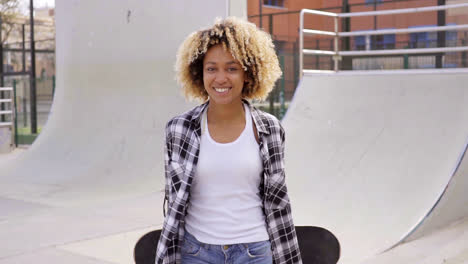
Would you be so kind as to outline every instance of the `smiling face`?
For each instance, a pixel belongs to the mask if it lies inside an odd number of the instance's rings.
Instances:
[[[203,79],[204,87],[210,98],[210,103],[225,105],[236,104],[241,102],[242,98],[242,92],[246,75],[240,63],[235,59],[233,57],[229,51],[225,50],[221,44],[217,44],[208,49],[203,60]]]

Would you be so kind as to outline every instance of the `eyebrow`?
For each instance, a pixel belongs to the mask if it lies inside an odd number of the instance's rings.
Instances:
[[[230,61],[225,64],[230,64],[228,65],[233,64],[238,64],[238,63],[234,61]],[[208,64],[215,64],[215,65],[218,63],[209,61],[205,63]]]

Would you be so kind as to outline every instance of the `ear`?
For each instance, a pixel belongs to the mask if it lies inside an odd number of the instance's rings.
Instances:
[[[245,93],[247,88],[250,83],[250,80],[247,78],[244,79],[244,84],[242,90],[243,95]]]
[[[244,71],[244,83],[248,84],[249,83],[250,83],[249,75],[248,75],[247,71]]]
[[[244,84],[250,84],[251,83],[251,79],[249,78],[247,73],[245,73],[244,78]]]

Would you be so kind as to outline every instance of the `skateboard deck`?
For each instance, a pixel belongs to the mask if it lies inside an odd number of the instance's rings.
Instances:
[[[328,230],[320,227],[310,226],[295,226],[302,258],[304,264],[335,264],[338,262],[340,255],[340,245],[338,239]],[[134,259],[136,264],[154,264],[155,258],[155,253],[161,230],[155,230],[143,235],[136,244],[134,250]]]
[[[302,259],[304,264],[336,264],[340,257],[341,248],[338,239],[331,232],[324,228],[313,226],[296,226],[296,231],[298,239]]]
[[[134,259],[136,264],[154,264],[155,262],[157,244],[162,230],[154,230],[142,236],[137,242],[134,249]]]

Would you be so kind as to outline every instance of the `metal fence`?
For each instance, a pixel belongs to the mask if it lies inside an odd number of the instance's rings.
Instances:
[[[14,91],[12,87],[0,87],[0,153],[8,152],[11,151],[12,145],[12,139],[14,123],[13,121],[14,117],[13,102],[14,95],[13,93]]]
[[[403,60],[393,59],[392,65],[399,64],[405,68],[410,68],[409,56],[433,56],[435,63],[432,64],[425,58],[423,65],[430,68],[442,68],[441,66],[449,65],[449,67],[466,67],[466,53],[468,49],[466,38],[459,39],[463,45],[457,46],[458,38],[449,38],[447,42],[447,36],[453,35],[457,35],[458,31],[463,31],[465,38],[468,28],[468,24],[432,26],[412,28],[386,29],[381,29],[347,32],[339,31],[339,25],[340,19],[375,16],[373,17],[382,16],[419,13],[436,11],[441,12],[450,9],[468,8],[468,4],[460,4],[414,8],[397,9],[365,12],[347,13],[336,13],[304,9],[300,12],[299,47],[300,51],[299,58],[300,73],[305,72],[328,72],[323,69],[309,69],[302,71],[305,66],[304,55],[315,55],[315,60],[318,60],[317,56],[328,56],[332,61],[332,68],[327,70],[337,72],[347,67],[340,67],[343,58],[347,57],[354,71],[354,66],[359,67],[359,60],[355,65],[354,58],[361,58],[360,60],[366,62],[368,67],[374,68],[378,65],[386,65],[381,56],[401,56]],[[304,15],[312,15],[329,17],[333,19],[333,31],[310,29],[304,29]],[[396,48],[392,46],[387,47],[384,40],[381,43],[374,41],[377,45],[372,49],[370,44],[372,37],[385,36],[394,39],[396,34],[417,34],[415,35],[410,35],[409,44],[404,48]],[[310,35],[323,36],[331,38],[331,49],[308,49],[304,48],[304,35]],[[342,50],[339,44],[342,38],[348,38],[350,37],[364,37],[364,47],[353,51]],[[415,37],[422,33],[426,35],[432,32],[437,33],[436,42],[434,46],[430,41],[418,42],[414,42]],[[421,57],[412,61],[412,65],[420,66]],[[462,60],[458,64],[456,54],[461,53]],[[359,40],[355,38],[355,43]],[[422,43],[419,47],[418,43]]]
[[[468,51],[463,50],[444,52],[385,54],[377,54],[384,50],[404,50],[428,48],[438,48],[440,36],[444,38],[444,47],[463,47],[468,45],[468,30],[464,24],[468,24],[468,8],[463,5],[449,11],[433,10],[418,14],[425,19],[411,19],[414,14],[410,13],[399,15],[380,15],[364,17],[355,16],[343,18],[338,25],[338,31],[345,33],[339,37],[338,44],[340,52],[377,51],[376,54],[363,56],[357,54],[338,57],[338,70],[376,70],[411,69],[468,67]],[[280,10],[276,12],[250,15],[248,19],[270,33],[275,44],[278,56],[284,56],[283,74],[284,98],[286,107],[293,96],[299,81],[300,72],[299,67],[299,33],[300,10]],[[317,54],[304,56],[301,64],[306,69],[333,71],[335,66],[333,58],[335,41],[334,18],[330,17],[315,30],[329,31],[330,35],[305,34],[303,40],[303,49],[331,51],[330,55],[326,56]],[[352,14],[373,11],[395,10],[395,8],[418,6],[425,8],[432,5],[437,5],[439,1],[431,0],[386,0],[384,1],[355,1],[351,4],[326,8],[319,10],[338,15],[348,13]],[[274,90],[267,102],[262,104],[262,108],[280,117],[278,107],[280,98]],[[305,18],[306,25],[316,25],[320,18],[312,15]],[[444,12],[443,26],[434,31],[430,26],[440,24],[440,12]],[[381,34],[371,35],[363,35],[368,28],[379,30]],[[408,32],[391,32],[399,27]],[[351,36],[345,36],[349,32],[357,35]],[[375,30],[368,30],[371,34]],[[438,6],[443,9],[447,6]]]
[[[31,144],[46,124],[52,104],[55,90],[55,76],[49,77],[38,78],[35,80],[36,86],[36,105],[37,109],[36,116],[34,117],[31,111],[30,80],[30,76],[6,76],[4,82],[5,82],[5,86],[12,87],[15,92],[14,105],[16,129],[16,136],[15,141],[16,145]],[[31,121],[33,117],[37,119],[37,133],[33,134],[31,130]]]

